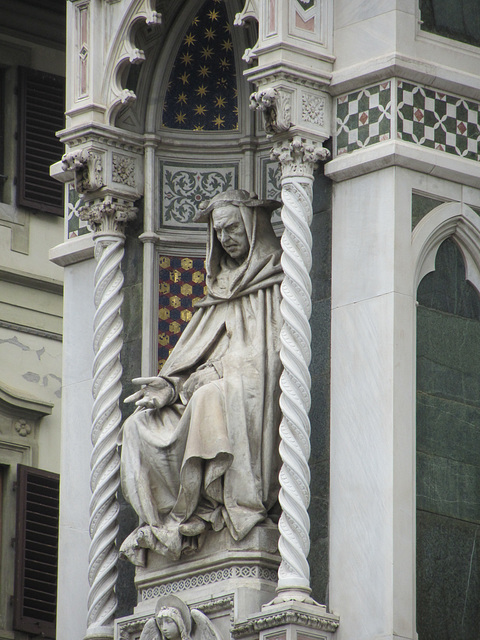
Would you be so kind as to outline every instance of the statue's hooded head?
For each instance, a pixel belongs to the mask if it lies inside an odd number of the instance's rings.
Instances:
[[[274,273],[281,272],[279,260],[280,246],[271,223],[271,213],[281,206],[280,202],[272,200],[259,200],[256,195],[243,190],[230,189],[201,204],[199,213],[195,220],[199,222],[207,222],[209,226],[206,261],[207,277],[207,285],[210,295],[206,303],[211,303],[213,298],[225,299],[242,295],[258,282],[262,282]],[[216,279],[219,272],[227,267],[236,269],[228,292],[216,290]]]
[[[161,596],[157,602],[155,613],[155,618],[160,631],[164,637],[162,630],[162,620],[169,620],[176,624],[178,631],[178,635],[169,638],[165,636],[165,640],[190,640],[191,629],[192,621],[190,612],[188,606],[176,596]]]

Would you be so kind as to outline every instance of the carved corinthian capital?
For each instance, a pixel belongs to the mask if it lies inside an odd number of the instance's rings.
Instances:
[[[268,136],[288,131],[292,125],[291,120],[291,101],[289,93],[270,87],[257,92],[250,95],[250,109],[263,112],[265,129]]]
[[[323,161],[329,158],[330,152],[319,143],[299,136],[294,136],[293,138],[277,142],[272,149],[271,154],[271,158],[278,161],[281,165],[282,169],[282,178],[289,177],[311,177],[319,161]]]
[[[131,202],[125,201],[115,201],[112,197],[108,196],[102,200],[97,200],[83,206],[79,210],[79,215],[81,219],[86,221],[91,229],[97,233],[124,233],[125,226],[127,222],[134,219],[136,214],[137,209]]]

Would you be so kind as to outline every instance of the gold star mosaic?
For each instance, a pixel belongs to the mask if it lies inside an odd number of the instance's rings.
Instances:
[[[199,131],[238,130],[238,113],[237,84],[232,35],[232,26],[229,21],[223,0],[207,0],[187,29],[177,54],[168,84],[163,113],[163,127]]]

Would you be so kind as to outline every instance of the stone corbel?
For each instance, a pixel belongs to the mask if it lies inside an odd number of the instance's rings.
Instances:
[[[272,87],[268,87],[250,95],[250,109],[261,111],[264,116],[264,124],[267,137],[288,131],[292,125],[291,118],[291,97],[289,93]]]
[[[103,171],[103,162],[101,154],[88,149],[81,149],[65,154],[62,159],[62,168],[64,172],[69,172],[73,171],[75,190],[80,194],[96,191],[104,186]]]

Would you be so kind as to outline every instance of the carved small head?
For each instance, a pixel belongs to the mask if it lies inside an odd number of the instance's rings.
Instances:
[[[159,598],[156,608],[155,617],[157,625],[163,640],[190,640],[190,636],[192,621],[190,611],[186,604],[176,596],[171,595]]]

